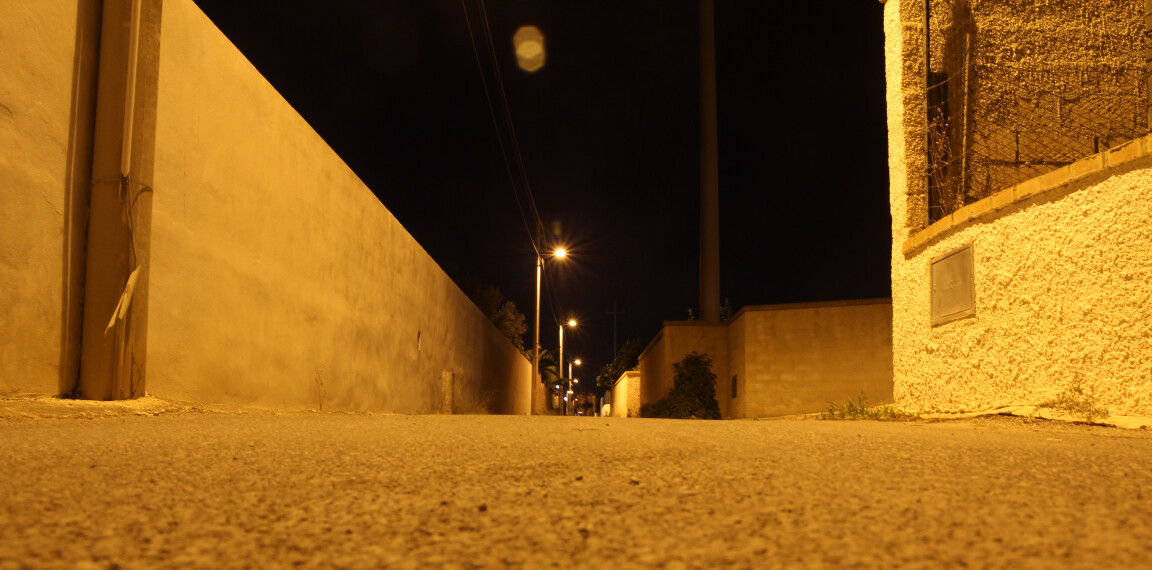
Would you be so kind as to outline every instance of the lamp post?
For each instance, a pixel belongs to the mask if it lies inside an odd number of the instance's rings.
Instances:
[[[564,326],[566,325],[573,328],[577,326],[578,322],[574,319],[570,319],[565,323],[559,324],[559,350],[557,362],[558,372],[563,382],[563,368],[564,360],[563,356],[564,344]],[[569,395],[566,393],[565,406],[565,416],[567,413]]]
[[[575,381],[576,384],[579,381],[573,378],[572,367],[574,363],[577,367],[582,364],[581,360],[578,358],[568,363],[568,384],[567,395],[570,400],[572,398],[574,393],[572,389],[572,385]],[[573,415],[575,415],[575,409],[573,406]]]
[[[544,264],[544,259],[537,249],[536,272],[535,307],[534,332],[531,389],[531,394],[535,396],[537,389],[536,383],[540,381],[539,370],[539,352],[540,344],[539,340],[541,283]],[[566,255],[566,250],[562,248],[558,248],[553,253],[554,258],[563,259]]]

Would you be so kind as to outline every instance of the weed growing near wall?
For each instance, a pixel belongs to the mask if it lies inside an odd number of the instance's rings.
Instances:
[[[850,397],[845,405],[830,404],[829,410],[821,415],[821,419],[828,420],[863,420],[886,421],[909,421],[919,419],[919,415],[898,408],[893,405],[871,406],[867,404],[865,396],[863,392],[855,402]]]
[[[1040,407],[1052,408],[1064,411],[1070,415],[1078,417],[1089,423],[1110,416],[1109,410],[1105,407],[1099,406],[1094,396],[1083,391],[1082,385],[1078,383],[1071,386],[1051,400],[1041,403]]]

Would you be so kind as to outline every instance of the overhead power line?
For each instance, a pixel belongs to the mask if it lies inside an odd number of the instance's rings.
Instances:
[[[523,200],[517,187],[517,182],[512,163],[492,99],[492,95],[480,56],[479,49],[465,0],[461,0],[461,4],[490,115],[496,134],[501,153],[518,209],[533,248],[537,255],[541,255],[541,245],[538,236],[543,234],[543,224],[534,199],[513,123],[490,27],[484,0],[479,0],[480,13],[487,39],[488,51],[504,113],[504,120],[511,142],[516,165],[534,224],[529,222]]]

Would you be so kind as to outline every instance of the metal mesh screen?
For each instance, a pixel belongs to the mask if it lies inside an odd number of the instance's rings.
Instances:
[[[929,11],[927,110],[929,221],[933,221],[967,204],[1037,175],[1148,133],[1146,0],[1104,0],[1077,2],[1022,0],[971,2],[964,0],[932,0],[926,3]]]

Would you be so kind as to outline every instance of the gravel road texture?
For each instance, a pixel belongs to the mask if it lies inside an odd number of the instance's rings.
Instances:
[[[56,413],[12,411],[0,414],[0,568],[263,568],[592,567],[629,568],[1152,568],[1152,433],[1002,417],[950,421],[897,423],[801,420],[711,422],[614,418],[352,415],[329,413],[209,412],[189,407],[140,404],[113,412],[94,407]]]

